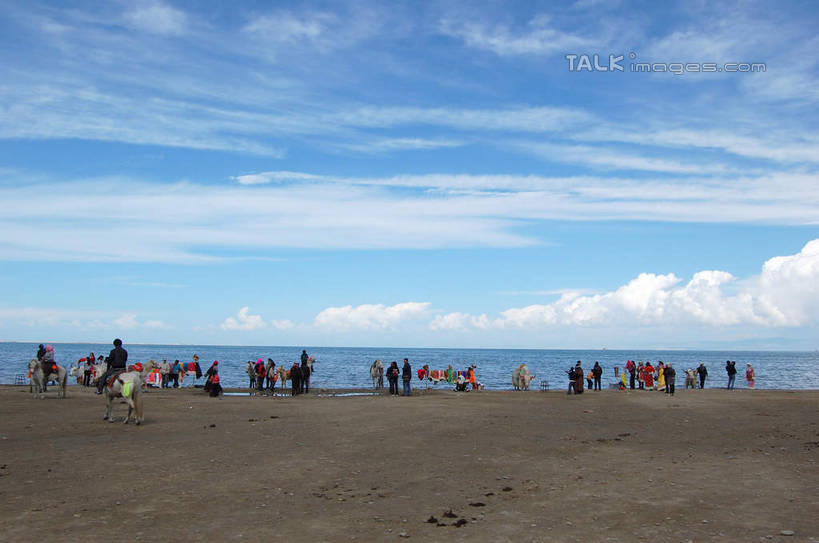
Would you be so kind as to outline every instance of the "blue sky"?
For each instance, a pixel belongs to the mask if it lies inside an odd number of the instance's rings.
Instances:
[[[818,7],[806,2],[697,2],[663,3],[581,0],[560,3],[500,2],[70,2],[0,2],[0,340],[141,342],[310,345],[578,348],[758,348],[815,349],[819,318],[819,64]],[[596,55],[605,66],[612,54],[624,71],[570,70],[568,55]],[[633,71],[634,63],[649,64],[652,72]]]

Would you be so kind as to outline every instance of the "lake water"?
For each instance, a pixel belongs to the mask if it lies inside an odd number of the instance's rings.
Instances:
[[[725,360],[735,360],[738,371],[736,388],[745,388],[744,372],[747,361],[755,366],[757,388],[780,389],[819,389],[819,352],[719,351],[573,350],[451,349],[429,349],[304,347],[316,359],[311,386],[318,388],[370,388],[369,366],[378,357],[387,367],[394,359],[401,367],[403,358],[408,357],[412,366],[415,385],[416,370],[426,364],[432,369],[445,369],[449,363],[456,370],[464,370],[472,364],[477,365],[477,378],[489,389],[510,389],[513,369],[524,362],[537,377],[531,388],[537,388],[541,379],[549,380],[553,388],[563,388],[567,381],[566,370],[580,359],[587,372],[597,360],[604,367],[603,384],[614,381],[614,367],[618,365],[621,371],[628,359],[650,361],[654,364],[659,360],[673,363],[677,373],[677,386],[682,389],[684,382],[684,370],[703,361],[709,370],[709,379],[705,387],[724,387],[726,383]],[[187,362],[197,353],[203,373],[217,359],[223,387],[244,387],[249,383],[245,373],[246,361],[270,357],[278,364],[290,365],[300,357],[301,348],[266,346],[134,345],[124,345],[129,353],[129,363],[163,359]],[[16,375],[26,373],[28,360],[36,355],[37,343],[0,343],[0,383],[13,384]],[[76,365],[77,360],[91,352],[108,354],[111,344],[54,344],[57,362],[62,365]],[[193,384],[193,379],[185,379],[185,386]]]

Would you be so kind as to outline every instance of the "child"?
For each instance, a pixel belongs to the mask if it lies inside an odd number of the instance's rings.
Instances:
[[[755,387],[755,372],[753,366],[749,363],[747,363],[746,368],[746,372],[745,376],[749,388],[754,389]]]

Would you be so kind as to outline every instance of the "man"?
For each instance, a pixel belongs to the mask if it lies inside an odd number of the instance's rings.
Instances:
[[[111,376],[123,371],[125,371],[127,362],[128,355],[127,351],[123,348],[121,339],[118,338],[113,341],[114,349],[111,350],[107,359],[108,368],[104,375],[99,380],[97,384],[97,394],[102,394],[102,390],[106,385],[108,380]]]
[[[567,394],[571,395],[574,391],[576,394],[576,372],[575,367],[571,367],[567,372],[569,381],[568,386],[568,390]]]
[[[673,395],[675,391],[675,384],[676,372],[671,363],[668,363],[664,370],[666,388],[665,392],[669,394]]]
[[[291,390],[291,396],[299,395],[301,388],[301,369],[298,362],[294,362],[293,366],[290,368]]]
[[[629,359],[626,365],[626,369],[629,373],[629,377],[630,389],[635,390],[636,370],[636,366],[634,362]]]
[[[602,368],[597,361],[596,361],[592,370],[593,377],[594,381],[594,390],[599,391],[601,390],[601,379],[603,371]]]
[[[728,377],[728,382],[727,389],[729,390],[733,389],[737,371],[735,367],[735,362],[728,360],[726,363],[726,370]]]
[[[696,370],[699,378],[699,388],[704,390],[704,386],[706,379],[708,373],[706,367],[703,362],[701,362]]]
[[[301,393],[305,393],[305,394],[309,392],[309,386],[311,371],[308,361],[309,359],[305,358],[307,352],[303,352],[301,362]]]
[[[160,365],[161,383],[161,388],[167,388],[169,379],[170,370],[170,366],[165,358]]]
[[[275,382],[274,378],[275,374],[275,363],[271,358],[267,359],[266,373],[266,377],[267,381],[266,388],[273,391],[275,387]]]
[[[173,381],[173,388],[178,388],[179,384],[179,373],[181,370],[181,366],[180,362],[177,358],[171,367],[169,376],[171,377],[168,379]]]
[[[411,396],[411,385],[412,371],[411,366],[406,357],[403,361],[404,363],[402,369],[403,396]]]
[[[265,364],[262,358],[258,358],[256,362],[254,368],[256,376],[257,394],[262,394],[264,391],[264,385],[265,381],[266,369]]]
[[[305,350],[303,350],[300,359],[300,363],[302,366],[307,363],[307,362],[309,359],[309,357]]]

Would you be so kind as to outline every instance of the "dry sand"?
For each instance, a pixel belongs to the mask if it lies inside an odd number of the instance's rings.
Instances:
[[[144,426],[113,424],[102,421],[104,401],[87,390],[71,386],[68,399],[32,400],[25,387],[0,386],[0,540],[37,541],[51,536],[67,541],[122,540],[179,541],[285,540],[290,541],[387,541],[400,540],[681,542],[720,541],[819,541],[819,391],[679,391],[673,398],[661,393],[607,391],[570,397],[561,392],[436,392],[404,397],[240,397],[207,398],[200,390],[153,390],[146,393]],[[117,404],[117,416],[125,415],[125,406]]]

